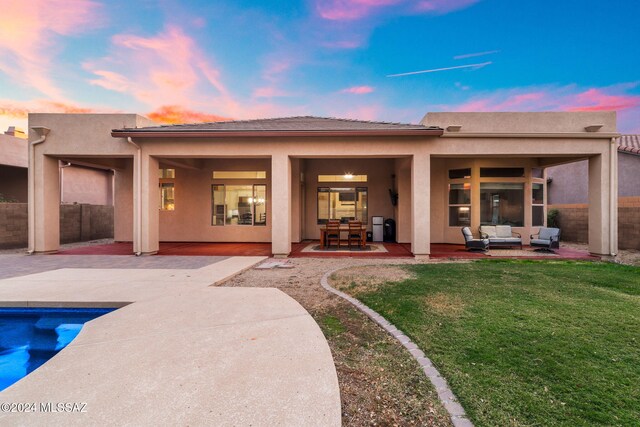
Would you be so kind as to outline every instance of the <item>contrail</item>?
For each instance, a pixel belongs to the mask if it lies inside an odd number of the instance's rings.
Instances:
[[[477,69],[482,68],[491,64],[492,64],[492,60],[487,62],[474,64],[472,64],[450,67],[434,69],[424,70],[404,73],[388,75],[385,77],[395,77],[411,75],[437,72],[457,69],[468,68],[473,68]]]
[[[499,53],[501,51],[499,50],[490,50],[492,51],[488,51],[473,53],[465,54],[454,56],[453,59],[457,60],[470,58],[473,57],[483,56],[493,54]]]

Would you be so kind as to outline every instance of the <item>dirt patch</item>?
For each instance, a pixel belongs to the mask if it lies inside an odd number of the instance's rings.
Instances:
[[[413,259],[368,260],[364,259],[321,259],[295,258],[288,261],[295,267],[291,269],[248,270],[226,282],[222,286],[276,287],[297,300],[312,315],[323,331],[331,349],[338,376],[342,403],[342,421],[344,426],[370,426],[374,425],[395,426],[451,426],[450,418],[439,401],[432,385],[408,351],[380,327],[345,301],[326,291],[320,284],[320,279],[325,272],[337,268],[351,268],[343,274],[347,278],[367,272],[372,284],[411,277],[411,272],[388,264],[415,264]]]
[[[349,291],[351,295],[357,295],[368,292],[373,292],[383,285],[390,282],[398,282],[415,278],[415,274],[405,267],[396,265],[392,266],[386,265],[381,266],[364,266],[340,270],[332,274],[330,278],[332,286],[337,289]]]
[[[427,296],[425,300],[428,306],[437,314],[450,317],[458,317],[464,310],[464,304],[461,297],[454,295],[448,295],[444,293],[437,293],[433,295]]]
[[[637,266],[640,266],[640,250],[630,249],[620,249],[616,257],[615,262],[622,264]],[[588,245],[581,243],[565,242],[561,242],[561,246],[582,250],[584,251],[588,251]]]

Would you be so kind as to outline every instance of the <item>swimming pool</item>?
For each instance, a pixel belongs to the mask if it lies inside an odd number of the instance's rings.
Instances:
[[[42,365],[70,343],[78,334],[86,322],[115,310],[115,308],[0,308],[0,392]]]

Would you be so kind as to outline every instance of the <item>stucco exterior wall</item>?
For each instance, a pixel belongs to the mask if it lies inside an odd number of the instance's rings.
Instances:
[[[111,171],[86,168],[72,165],[61,169],[61,203],[77,203],[99,205],[113,205],[113,175]]]
[[[148,125],[148,120],[134,115],[80,115],[30,114],[30,126],[45,126],[52,129],[45,143],[35,146],[36,167],[34,171],[36,234],[37,251],[55,250],[57,244],[55,203],[50,195],[57,192],[57,173],[53,161],[69,159],[105,165],[116,170],[116,239],[134,238],[141,253],[154,253],[158,239],[172,241],[269,241],[284,255],[299,229],[301,238],[317,238],[319,233],[316,221],[317,174],[366,173],[369,177],[369,216],[397,217],[398,223],[398,240],[411,242],[416,254],[429,254],[429,242],[462,242],[459,227],[447,227],[446,165],[472,164],[477,169],[481,164],[510,166],[525,165],[551,166],[573,159],[590,158],[590,226],[593,252],[605,254],[610,246],[609,206],[615,204],[608,194],[610,186],[616,184],[609,178],[609,132],[615,132],[615,115],[608,113],[438,113],[425,116],[424,124],[441,126],[462,125],[460,133],[445,131],[444,136],[335,136],[188,138],[133,138],[139,149],[122,138],[111,138],[110,129]],[[211,171],[215,168],[247,168],[254,162],[265,165],[262,169],[269,170],[268,215],[266,227],[235,226],[211,227]],[[176,211],[158,211],[158,169],[161,163],[176,163]],[[394,208],[390,203],[388,190],[397,185],[399,204]],[[526,204],[523,236],[529,235],[531,208]],[[601,134],[587,134],[584,126],[603,123]],[[472,214],[472,227],[476,232],[480,216],[478,210]],[[525,187],[525,204],[530,203],[531,187]],[[297,185],[298,176],[304,177],[304,185]],[[472,197],[472,205],[478,205],[477,195]],[[138,236],[130,229],[143,230]]]
[[[271,223],[272,207],[271,198],[267,196],[267,226],[236,225],[212,226],[212,201],[211,184],[241,185],[266,184],[268,196],[271,190],[270,176],[271,164],[269,159],[207,159],[202,162],[201,168],[197,169],[176,168],[175,191],[175,211],[160,210],[160,241],[183,242],[271,242]],[[267,179],[261,180],[226,179],[212,179],[213,170],[226,171],[261,170],[267,171]]]
[[[27,140],[26,139],[4,134],[0,134],[0,165],[13,166],[15,167],[26,168],[28,164]]]
[[[548,168],[547,171],[548,177],[552,178],[553,182],[549,186],[549,203],[556,204],[574,204],[587,203],[588,197],[588,162],[586,160]],[[640,156],[628,153],[618,152],[618,197],[635,197],[640,196]]]
[[[395,214],[388,191],[393,185],[392,175],[395,175],[394,159],[305,159],[304,164],[305,188],[306,197],[303,239],[319,239],[321,226],[317,224],[317,187],[367,187],[368,195],[368,220],[367,229],[371,231],[371,216],[381,216],[385,218],[394,218]],[[343,175],[348,172],[358,175],[363,174],[368,175],[368,183],[336,183],[318,182],[318,175],[323,174],[334,175]]]

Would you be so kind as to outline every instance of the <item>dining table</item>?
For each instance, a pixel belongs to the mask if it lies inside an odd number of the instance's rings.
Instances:
[[[327,226],[325,225],[320,228],[320,249],[326,249],[326,244]],[[360,237],[359,246],[363,249],[366,245],[366,232],[367,228],[366,225],[362,225],[359,230]],[[349,232],[349,224],[340,224],[340,229],[339,227],[340,234]]]

